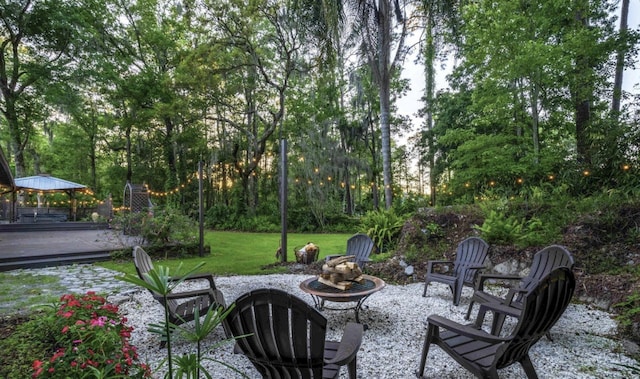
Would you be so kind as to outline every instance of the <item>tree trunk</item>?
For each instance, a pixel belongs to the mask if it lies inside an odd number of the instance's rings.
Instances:
[[[621,100],[622,94],[623,75],[625,63],[626,44],[619,44],[617,55],[613,94],[612,105],[611,109],[614,114],[620,113]],[[628,30],[628,26],[629,0],[622,0],[619,32],[620,38],[625,38]]]
[[[539,90],[538,86],[534,83],[531,83],[530,86],[531,107],[532,115],[532,138],[534,157],[534,162],[537,163],[539,162],[540,147],[539,140],[539,114],[538,110]]]
[[[574,82],[573,95],[575,110],[575,120],[576,140],[577,162],[586,165],[591,165],[591,150],[589,138],[589,129],[591,121],[591,100],[593,95],[592,70],[587,54],[579,54],[576,59],[574,77]],[[580,11],[576,15],[577,28],[589,28],[588,21]]]
[[[176,166],[176,155],[174,149],[173,134],[174,136],[174,126],[172,121],[169,116],[164,116],[165,134],[164,144],[164,148],[165,158],[167,162],[167,166],[169,171],[167,176],[168,180],[168,184],[171,188],[179,183]]]
[[[378,55],[378,79],[380,103],[380,112],[381,146],[383,176],[385,200],[385,208],[390,209],[393,202],[393,187],[391,170],[390,103],[390,83],[391,77],[390,73],[391,27],[392,14],[391,5],[388,0],[381,0],[378,17],[379,48]]]
[[[14,157],[15,171],[15,177],[17,178],[24,177],[26,172],[24,153],[24,146],[27,144],[22,135],[17,113],[15,107],[15,103],[12,97],[10,96],[5,98],[6,107],[5,116],[9,128],[11,152],[12,151]],[[3,93],[6,97],[7,94],[4,90]]]
[[[436,203],[436,190],[435,185],[436,181],[435,174],[435,145],[434,136],[432,132],[433,126],[433,118],[432,107],[434,99],[435,85],[435,72],[434,68],[435,58],[434,22],[434,17],[432,9],[428,9],[427,19],[425,44],[424,48],[425,70],[425,125],[429,161],[429,176],[430,202],[433,207]]]

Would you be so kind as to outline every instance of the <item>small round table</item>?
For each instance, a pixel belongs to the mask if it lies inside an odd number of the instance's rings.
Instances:
[[[343,290],[330,286],[324,284],[318,281],[317,276],[303,281],[300,285],[300,289],[305,292],[311,294],[316,308],[320,310],[326,309],[333,310],[355,309],[356,322],[360,323],[359,316],[359,312],[365,300],[372,294],[384,288],[385,283],[382,279],[369,275],[363,275],[363,281],[360,283],[354,281],[349,289]],[[355,306],[351,308],[332,308],[324,306],[325,301],[341,303],[346,302],[356,302]]]

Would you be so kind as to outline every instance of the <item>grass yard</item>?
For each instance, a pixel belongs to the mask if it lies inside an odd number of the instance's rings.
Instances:
[[[280,233],[256,233],[217,231],[207,231],[204,238],[205,242],[211,249],[211,254],[203,257],[160,260],[156,264],[169,267],[172,275],[178,275],[177,269],[182,261],[182,272],[192,268],[201,262],[206,263],[200,271],[213,273],[217,275],[250,275],[276,273],[282,272],[286,269],[282,267],[274,267],[264,271],[263,267],[276,262],[275,253],[280,244]],[[295,261],[294,248],[312,242],[320,248],[320,260],[327,255],[344,253],[346,249],[346,243],[351,234],[307,234],[289,233],[287,241],[287,261]],[[98,263],[103,267],[135,275],[135,269],[132,262],[111,262]]]
[[[0,273],[0,314],[8,313],[17,309],[23,309],[35,304],[50,304],[60,296],[51,294],[64,288],[59,282],[59,277],[55,276],[41,275],[35,276],[28,273],[19,272],[17,273]]]

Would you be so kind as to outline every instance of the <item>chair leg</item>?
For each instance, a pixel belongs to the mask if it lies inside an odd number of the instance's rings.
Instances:
[[[423,347],[422,352],[420,363],[418,370],[416,372],[416,376],[421,379],[423,376],[426,365],[426,361],[430,346],[432,333],[437,333],[433,330],[438,328],[429,324],[427,331]]]
[[[487,309],[480,302],[478,313],[476,317],[476,322],[475,320],[474,325],[478,330],[482,327],[486,313]]]
[[[453,302],[454,306],[458,306],[460,301],[462,289],[462,285],[457,281],[456,280],[452,286],[451,284],[451,288],[453,296]]]
[[[470,317],[474,303],[473,298],[470,302],[465,318],[466,320],[470,320]]]
[[[533,365],[528,355],[528,353],[520,362],[525,372],[528,379],[538,379],[538,377],[536,373]]]
[[[427,290],[429,283],[429,281],[427,280],[425,280],[424,288],[422,297],[426,297]]]
[[[348,370],[349,378],[352,379],[356,379],[356,371],[357,373],[356,366],[356,359],[354,356],[354,358],[348,365]]]
[[[505,315],[499,312],[493,312],[493,320],[492,324],[491,333],[492,334],[496,336],[499,336],[505,320],[506,319]]]

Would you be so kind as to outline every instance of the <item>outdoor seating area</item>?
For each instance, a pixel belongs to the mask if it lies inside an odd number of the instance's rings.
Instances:
[[[356,358],[357,378],[413,378],[420,365],[421,353],[427,331],[426,322],[430,315],[443,316],[455,323],[466,324],[465,315],[473,290],[467,287],[463,289],[460,306],[452,306],[450,289],[444,285],[433,285],[426,298],[422,297],[422,282],[405,285],[388,285],[381,291],[371,296],[360,313],[361,321],[369,326],[362,336],[362,341]],[[615,349],[616,342],[609,339],[616,327],[614,321],[606,313],[582,304],[570,304],[553,328],[554,342],[542,338],[530,348],[529,353],[535,372],[542,378],[564,377],[569,378],[625,378],[625,372],[618,364],[633,364],[632,360]],[[312,298],[299,288],[299,283],[311,277],[307,275],[216,276],[216,285],[230,304],[246,294],[262,288],[278,289],[298,298],[313,308]],[[139,349],[140,354],[152,360],[166,357],[158,346],[158,336],[146,332],[146,323],[162,320],[162,310],[147,291],[141,291],[120,306],[135,329],[132,341]],[[430,378],[469,378],[474,376],[441,349],[432,345],[426,360],[424,375]],[[263,377],[247,357],[234,351],[233,344],[227,344],[216,348],[208,357],[233,365],[252,379]],[[327,323],[326,334],[322,340],[340,341],[347,325],[354,321],[353,312],[321,311]],[[517,363],[499,370],[499,377],[505,379],[525,378],[525,370]],[[210,361],[204,363],[222,377],[238,379],[242,376]],[[206,346],[213,346],[226,338],[225,330],[219,326],[204,342]],[[177,340],[173,344],[176,353],[188,352],[193,348],[191,344]],[[502,330],[512,330],[516,325],[510,317]],[[348,378],[348,369],[342,368],[339,378]],[[138,317],[137,309],[144,309],[144,317]],[[488,336],[488,326],[483,329]]]
[[[428,271],[421,298],[418,284],[386,287],[382,280],[366,276],[383,284],[357,293],[357,297],[334,297],[309,286],[317,277],[290,275],[284,280],[281,275],[265,276],[262,280],[248,281],[220,289],[211,275],[198,275],[196,279],[207,278],[208,286],[194,288],[189,279],[177,290],[169,295],[170,322],[183,323],[193,320],[195,315],[203,315],[210,305],[225,305],[223,293],[229,292],[227,298],[234,299],[230,312],[214,339],[236,338],[233,358],[219,351],[224,362],[235,361],[235,367],[248,374],[257,371],[262,378],[280,377],[321,378],[358,377],[357,355],[398,345],[412,346],[413,358],[402,355],[407,365],[401,369],[405,374],[409,367],[414,367],[413,375],[420,377],[449,377],[441,374],[443,362],[454,359],[459,364],[453,369],[451,363],[443,366],[450,371],[467,370],[480,378],[519,377],[536,378],[569,342],[577,337],[565,323],[558,333],[558,341],[554,345],[550,338],[540,341],[562,317],[568,307],[585,307],[570,304],[575,288],[573,269],[574,259],[564,246],[552,245],[535,254],[528,275],[524,277],[481,274],[490,246],[480,238],[470,237],[460,243],[449,275]],[[132,255],[141,280],[150,280],[145,274],[153,268],[151,259],[141,247],[136,246]],[[326,312],[322,305],[326,299],[341,305],[348,302],[357,302],[354,321],[347,305],[331,309],[343,312]],[[505,290],[496,285],[488,286],[489,280],[494,284],[499,280],[516,280],[517,284],[507,290],[507,297],[501,297]],[[470,318],[474,303],[479,305],[475,322],[469,325],[462,320]],[[555,353],[549,356],[536,350],[536,346],[543,343]],[[445,285],[433,285],[429,296],[425,296],[429,280]],[[397,360],[396,352],[392,348],[393,353],[376,359]],[[152,344],[153,337],[147,335],[141,346]],[[162,297],[150,291],[155,300],[164,305]],[[579,312],[584,327],[592,323]],[[403,325],[402,333],[394,332],[397,323]],[[384,295],[382,289],[404,294]],[[332,296],[341,290],[330,286]],[[419,342],[423,341],[421,355],[417,353]],[[575,354],[573,347],[561,354]],[[373,295],[365,308],[361,303]],[[180,303],[176,300],[189,297],[188,301]],[[453,306],[447,288],[453,293]],[[346,367],[345,374],[340,374],[342,365]],[[292,286],[291,278],[301,284]],[[513,369],[514,363],[519,363],[520,369]],[[536,364],[541,359],[545,365]],[[432,349],[433,344],[441,349]]]

